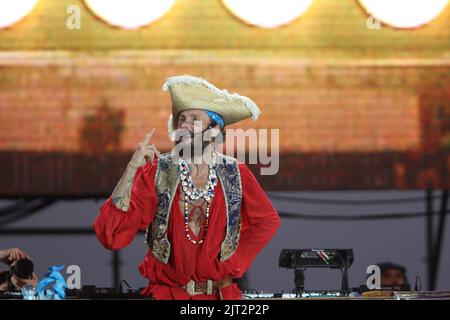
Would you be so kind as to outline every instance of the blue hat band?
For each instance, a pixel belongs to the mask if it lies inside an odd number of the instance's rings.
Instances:
[[[224,121],[222,117],[218,114],[212,111],[206,110],[206,112],[210,118],[212,118],[223,130],[224,126]]]

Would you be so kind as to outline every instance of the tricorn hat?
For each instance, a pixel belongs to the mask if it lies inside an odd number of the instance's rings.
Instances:
[[[163,91],[169,91],[172,102],[172,114],[169,119],[169,133],[175,129],[173,119],[177,119],[179,113],[185,110],[196,109],[206,110],[215,112],[223,118],[225,126],[251,117],[255,122],[260,114],[260,110],[254,101],[247,97],[239,95],[236,93],[230,93],[224,89],[220,89],[202,78],[188,75],[177,76],[169,77],[163,86]]]

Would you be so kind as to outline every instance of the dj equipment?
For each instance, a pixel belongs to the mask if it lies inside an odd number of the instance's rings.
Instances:
[[[129,289],[125,292],[122,292],[122,290],[118,290],[115,288],[111,288],[105,287],[103,288],[92,285],[86,285],[79,289],[72,289],[66,290],[66,299],[78,299],[101,300],[108,299],[106,300],[115,299],[150,299],[147,297],[145,297],[140,294],[141,289],[137,290]]]
[[[348,294],[349,293],[348,276],[348,271],[354,260],[353,249],[283,249],[280,254],[279,259],[279,267],[291,269],[294,269],[294,281],[295,285],[294,294],[301,295],[304,291],[304,271],[309,268],[321,268],[340,269],[342,274],[341,291]]]

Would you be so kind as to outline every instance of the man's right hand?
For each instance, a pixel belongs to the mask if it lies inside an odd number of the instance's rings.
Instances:
[[[152,162],[156,154],[158,157],[160,154],[156,148],[154,144],[149,145],[149,142],[156,129],[152,129],[145,137],[143,141],[139,144],[132,157],[129,163],[130,166],[136,169],[144,165],[148,162]]]
[[[137,169],[143,166],[148,162],[152,162],[155,156],[160,154],[154,145],[148,145],[149,142],[152,136],[156,129],[152,129],[152,131],[145,136],[144,140],[140,143],[138,147],[135,151],[126,169],[124,174],[116,186],[111,196],[113,204],[119,209],[125,212],[129,210],[131,199],[131,192],[135,175],[136,175]]]

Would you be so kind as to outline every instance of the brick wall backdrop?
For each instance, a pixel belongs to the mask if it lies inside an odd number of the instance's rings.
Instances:
[[[94,16],[80,0],[65,1],[40,0],[33,12],[22,21],[8,29],[0,29],[0,171],[0,194],[4,196],[49,194],[66,196],[109,194],[120,176],[135,146],[152,127],[158,128],[153,141],[162,152],[172,147],[166,133],[166,123],[170,108],[170,98],[160,89],[167,76],[187,73],[201,76],[222,87],[251,97],[261,106],[262,116],[258,122],[245,121],[238,127],[280,129],[280,170],[278,175],[258,177],[266,189],[289,190],[359,189],[448,187],[450,178],[450,10],[449,6],[434,22],[416,30],[396,30],[384,25],[381,30],[368,30],[366,26],[367,15],[355,1],[316,0],[306,14],[288,25],[274,30],[266,30],[250,26],[236,19],[216,0],[179,0],[168,14],[149,26],[132,31],[112,27]],[[66,25],[66,7],[73,4],[79,5],[82,11],[81,30],[67,30]]]

